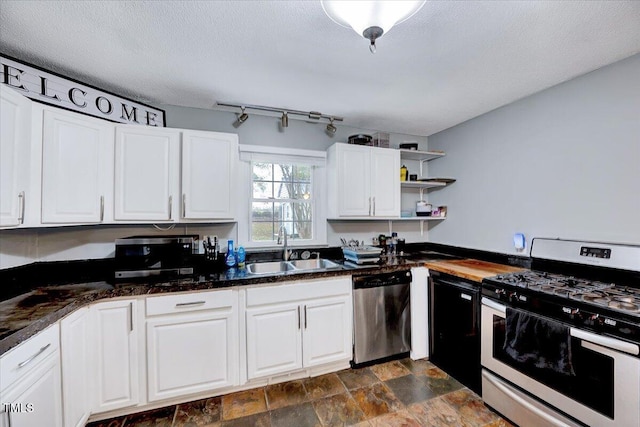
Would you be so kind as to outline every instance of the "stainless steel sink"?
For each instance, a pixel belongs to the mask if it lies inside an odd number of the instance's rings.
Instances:
[[[247,264],[246,268],[249,275],[259,275],[276,274],[289,272],[293,273],[298,272],[303,272],[316,271],[341,268],[341,265],[327,259],[310,259],[306,260],[285,261],[267,262],[260,262]]]
[[[290,261],[295,270],[322,270],[326,269],[339,268],[341,265],[327,259],[309,259],[307,260],[300,260]]]
[[[248,274],[256,275],[273,274],[281,273],[294,270],[294,268],[289,262],[281,261],[276,262],[262,262],[247,264],[246,268]]]

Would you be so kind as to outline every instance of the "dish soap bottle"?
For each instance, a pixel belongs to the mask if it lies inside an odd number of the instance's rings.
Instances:
[[[237,264],[238,268],[243,268],[245,267],[245,263],[246,253],[244,247],[240,246],[237,251]]]
[[[227,267],[234,267],[236,264],[236,259],[234,251],[234,244],[233,240],[228,240],[228,245],[227,252],[225,260]]]
[[[400,170],[400,181],[407,181],[408,175],[408,170],[406,166],[404,165],[403,164]]]

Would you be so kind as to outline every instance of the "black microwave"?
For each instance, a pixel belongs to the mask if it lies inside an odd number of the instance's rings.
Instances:
[[[125,279],[155,276],[161,276],[176,277],[192,275],[194,271],[194,263],[198,239],[198,235],[182,235],[178,236],[134,236],[115,240],[115,279]]]

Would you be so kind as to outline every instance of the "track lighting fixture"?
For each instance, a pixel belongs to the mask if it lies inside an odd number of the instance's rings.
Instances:
[[[242,124],[247,120],[249,116],[248,115],[245,111],[245,107],[243,106],[241,106],[241,112],[238,116],[236,122],[234,123],[234,127],[238,127]]]
[[[326,132],[331,136],[332,136],[336,133],[337,129],[335,125],[333,124],[334,120],[332,117],[329,124],[327,124],[326,128]]]
[[[276,117],[280,117],[280,124],[282,128],[287,128],[289,124],[289,117],[292,116],[301,120],[307,121],[311,120],[320,122],[324,119],[329,121],[326,127],[326,131],[330,136],[334,135],[337,129],[333,121],[340,122],[344,120],[342,117],[323,114],[315,111],[303,111],[279,108],[265,106],[216,102],[217,106],[228,107],[233,109],[240,108],[241,112],[235,114],[238,114],[237,119],[233,126],[237,128],[248,119],[248,113],[245,112],[245,109],[254,110],[250,112],[254,115],[254,111],[259,111],[268,112],[263,115],[274,117],[274,114],[267,114],[270,113],[277,113]]]

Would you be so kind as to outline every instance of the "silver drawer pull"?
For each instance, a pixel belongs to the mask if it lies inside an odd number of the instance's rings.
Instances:
[[[45,346],[44,346],[36,353],[26,360],[18,364],[18,368],[21,368],[27,365],[41,354],[47,350],[51,345],[51,343],[50,343]]]
[[[178,303],[177,302],[176,307],[183,307],[188,306],[201,305],[206,303],[206,301],[196,301],[192,302],[182,303]]]
[[[461,292],[460,297],[465,300],[470,301],[472,300],[472,296],[464,293],[462,293]]]

